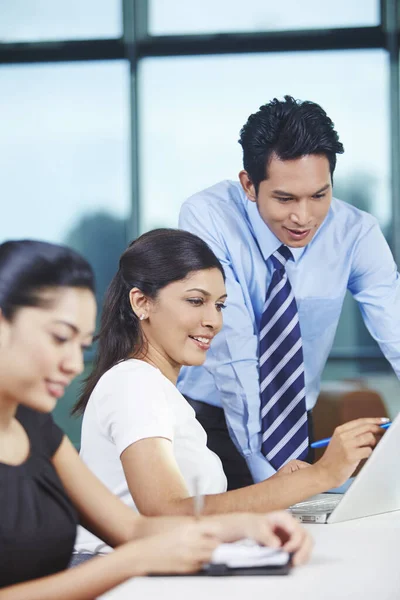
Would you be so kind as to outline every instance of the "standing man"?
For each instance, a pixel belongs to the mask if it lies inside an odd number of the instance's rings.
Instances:
[[[224,266],[228,296],[223,329],[213,341],[203,366],[183,369],[178,387],[190,400],[209,437],[209,445],[222,460],[231,490],[266,478],[293,459],[307,459],[312,431],[311,410],[318,397],[321,375],[331,348],[347,288],[357,301],[367,327],[400,377],[400,280],[393,257],[374,217],[332,197],[332,181],[337,155],[344,151],[331,120],[320,106],[310,101],[300,102],[287,95],[283,101],[275,99],[250,116],[240,133],[244,168],[239,174],[239,182],[223,181],[189,198],[182,206],[179,226],[198,235],[208,243]]]

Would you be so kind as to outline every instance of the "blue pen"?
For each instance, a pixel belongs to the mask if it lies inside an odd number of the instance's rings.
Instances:
[[[326,447],[330,442],[332,438],[327,438],[311,443],[310,446],[312,448],[319,448]],[[391,422],[390,422],[380,425],[381,428],[386,429],[391,425]]]

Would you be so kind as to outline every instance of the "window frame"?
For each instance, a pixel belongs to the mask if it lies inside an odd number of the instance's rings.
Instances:
[[[392,250],[396,261],[400,262],[400,173],[397,167],[400,162],[400,90],[399,56],[400,44],[400,8],[398,0],[380,0],[380,24],[376,26],[304,30],[237,32],[217,34],[149,35],[149,11],[148,0],[120,0],[123,17],[123,34],[121,38],[107,39],[71,40],[6,43],[0,43],[0,66],[16,64],[127,59],[130,65],[131,163],[131,210],[126,242],[139,234],[140,212],[140,190],[139,147],[140,125],[138,115],[138,90],[141,82],[138,76],[138,65],[143,58],[154,57],[283,52],[365,49],[381,48],[387,51],[389,59],[390,136],[391,163]],[[355,348],[355,352],[331,352],[330,359],[341,360],[348,358],[365,361],[375,361],[382,356],[379,350]]]

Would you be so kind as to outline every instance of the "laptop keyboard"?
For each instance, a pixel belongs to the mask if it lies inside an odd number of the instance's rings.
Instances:
[[[290,511],[294,513],[332,512],[341,500],[344,494],[322,494],[306,501],[298,503],[290,507]]]

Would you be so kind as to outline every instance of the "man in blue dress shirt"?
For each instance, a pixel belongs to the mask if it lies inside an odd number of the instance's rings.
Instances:
[[[304,413],[311,410],[318,397],[321,375],[332,346],[346,291],[350,291],[358,303],[366,325],[395,371],[400,377],[400,279],[392,254],[374,217],[346,203],[332,197],[332,178],[336,163],[336,155],[344,151],[331,120],[320,106],[311,102],[300,102],[287,95],[283,101],[275,99],[250,116],[240,133],[244,168],[239,174],[240,182],[224,181],[190,197],[181,208],[179,226],[198,235],[208,243],[224,266],[228,296],[223,329],[213,341],[203,367],[184,367],[179,380],[178,389],[192,400],[198,416],[209,436],[209,445],[221,456],[231,489],[268,478],[279,468],[271,458],[301,424],[304,429],[302,449],[312,436],[302,416],[275,448],[264,449],[265,438],[272,432],[276,435],[289,408],[271,426],[262,420],[272,399],[263,398],[260,327],[271,294],[272,278],[278,264],[273,257],[286,248],[290,250],[283,274],[288,279],[289,293],[294,295],[296,315],[290,318],[300,324],[301,338],[295,345],[300,362],[296,374],[301,371],[304,394]],[[283,331],[271,345],[276,348],[285,335]],[[277,365],[272,371],[269,382],[282,365]],[[288,452],[289,458],[304,456]]]

